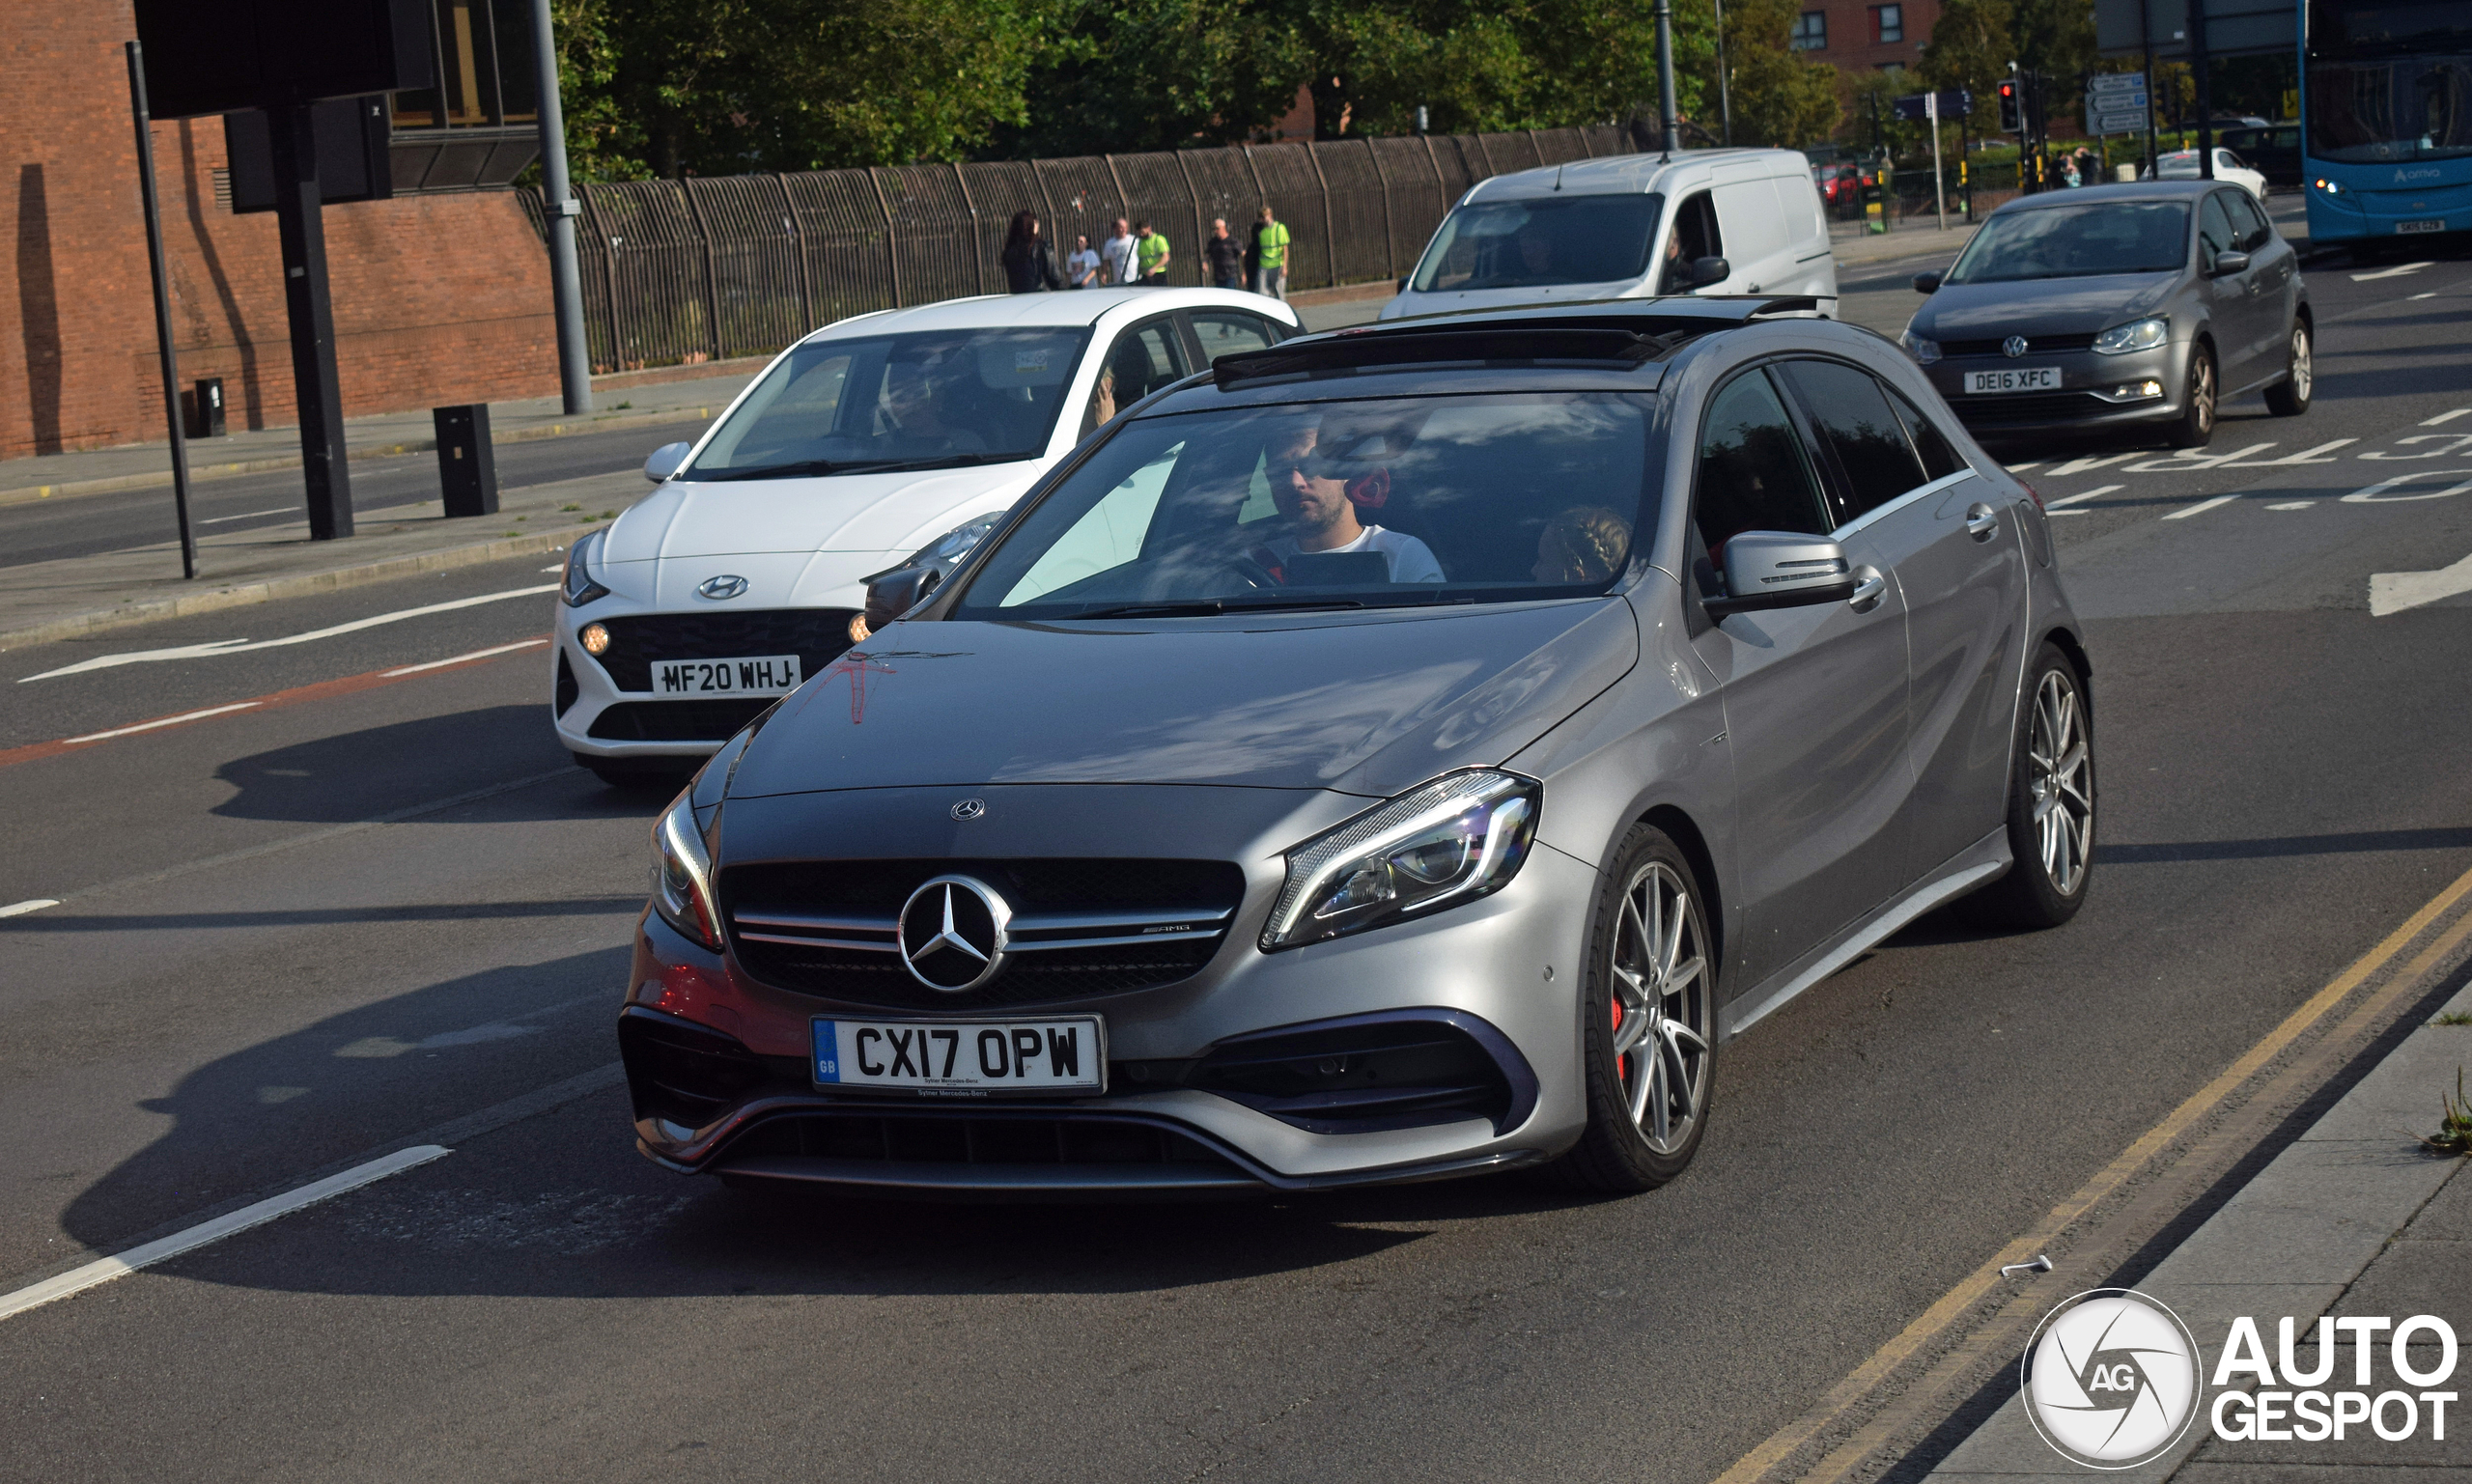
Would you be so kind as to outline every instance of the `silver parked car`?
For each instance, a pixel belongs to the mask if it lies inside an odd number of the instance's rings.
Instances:
[[[657,826],[656,898],[641,922],[620,1034],[643,1150],[673,1169],[890,1190],[1027,1194],[1286,1190],[1426,1179],[1551,1162],[1585,1187],[1636,1191],[1678,1175],[1708,1129],[1723,1044],[1922,913],[1958,899],[2008,924],[2059,925],[2086,894],[2095,824],[2088,663],[2038,506],[1963,434],[1922,374],[1877,334],[1812,317],[1810,300],[1681,299],[1418,320],[1236,355],[1129,408],[1042,480],[919,604],[920,570],[878,578],[878,630],[728,742]]]
[[[2211,438],[2223,402],[2261,389],[2271,411],[2289,417],[2306,412],[2314,387],[2313,317],[2295,251],[2279,236],[2250,191],[2227,182],[2168,180],[2019,197],[1991,214],[1946,274],[1919,274],[1913,286],[1930,295],[1904,331],[1903,343],[1970,430],[1986,441],[2097,431],[2158,433],[2176,447],[2201,447]]]

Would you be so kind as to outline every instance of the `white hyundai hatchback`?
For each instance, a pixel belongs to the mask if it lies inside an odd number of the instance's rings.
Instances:
[[[816,332],[778,355],[696,442],[665,445],[645,465],[659,490],[571,547],[555,625],[552,715],[559,742],[605,781],[660,783],[683,776],[773,700],[825,667],[853,643],[868,575],[913,557],[955,557],[1084,435],[1147,395],[1230,353],[1266,349],[1301,331],[1285,303],[1231,290],[1129,288],[969,298],[852,317]]]

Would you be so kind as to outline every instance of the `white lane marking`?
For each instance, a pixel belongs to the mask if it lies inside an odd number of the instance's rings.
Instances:
[[[226,640],[167,649],[105,656],[21,679],[21,683],[71,675],[134,663],[165,661],[245,652],[304,643],[388,624],[510,599],[537,596],[557,591],[557,583],[515,589],[372,616],[312,631],[265,641]]]
[[[2472,408],[2458,408],[2434,416],[2421,422],[2418,426],[2425,427],[2437,427],[2458,418],[2472,414]]]
[[[2168,519],[2178,519],[2195,516],[2240,498],[2241,494],[2237,492],[2217,496],[2165,515],[2159,518]]]
[[[0,907],[0,919],[27,913],[59,905],[59,899],[31,899]]]
[[[2396,439],[2399,446],[2425,444],[2437,445],[2412,453],[2393,453],[2376,450],[2365,451],[2357,457],[2364,460],[2382,462],[2402,462],[2453,456],[2472,447],[2472,433],[2439,433],[2415,434]]]
[[[2109,456],[2077,458],[2057,466],[2048,471],[2047,478],[2059,478],[2076,473],[2092,471],[2135,457],[2134,453],[2122,453]]]
[[[481,650],[446,658],[393,669],[383,672],[384,678],[392,678],[438,668],[548,644],[547,638],[533,638],[510,644]]]
[[[63,740],[63,744],[74,744],[107,740],[257,707],[263,703],[247,701],[157,719],[121,728]]]
[[[2416,262],[2379,270],[2364,273],[2355,273],[2348,276],[2355,282],[2364,282],[2389,279],[2406,275],[2433,266],[2431,262]]]
[[[197,522],[201,525],[251,518],[271,515],[289,514],[292,508],[288,506],[276,509],[203,519]]]
[[[2436,291],[2410,295],[2410,300],[2417,301],[2436,297]]]
[[[565,570],[563,564],[546,567],[538,570],[543,573],[561,573]]]
[[[2091,514],[2086,511],[2071,511],[2066,508],[2122,489],[2121,485],[2113,484],[2096,487],[2080,492],[2045,501],[2045,514]]]
[[[2392,503],[2447,497],[2472,490],[2472,478],[2462,478],[2461,482],[2443,490],[2424,493],[2387,494],[2382,492],[2417,480],[2452,478],[2472,475],[2472,470],[2459,469],[2448,471],[2425,470],[2401,474],[2353,491],[2341,497],[2345,503]]]
[[[451,1150],[435,1144],[410,1147],[151,1243],[98,1261],[0,1297],[0,1319],[6,1319],[195,1249],[320,1202],[445,1156]]]
[[[2270,441],[2231,452],[2209,455],[2177,453],[2127,465],[2117,471],[2121,473],[2140,472],[2173,473],[2214,468],[2236,460],[2246,460],[2276,445]]]
[[[2429,572],[2377,574],[2371,575],[2370,603],[2373,616],[2383,617],[2472,590],[2472,554],[2448,567]]]
[[[2335,439],[2323,444],[2277,459],[2252,461],[2240,460],[2222,465],[2230,467],[2261,467],[2332,463],[2340,461],[2330,458],[2316,457],[2357,441],[2349,437]],[[2364,454],[2359,457],[2376,457],[2370,454]]]
[[[2291,511],[2311,508],[2317,502],[2311,499],[2271,504],[2263,508],[2272,511]]]
[[[2039,466],[2039,462],[2027,462],[2014,465],[2004,465],[2006,471],[2012,474],[2018,474],[2030,471]]]

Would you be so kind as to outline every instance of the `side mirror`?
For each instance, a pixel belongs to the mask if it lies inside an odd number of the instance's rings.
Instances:
[[[675,474],[685,462],[693,447],[690,442],[674,442],[658,447],[647,460],[643,467],[644,476],[650,483],[659,484]]]
[[[1913,288],[1918,294],[1928,294],[1935,293],[1943,282],[1943,275],[1936,272],[1926,272],[1915,275],[1912,281]]]
[[[2238,273],[2248,268],[2251,261],[2249,253],[2238,251],[2227,251],[2216,254],[2213,263],[2213,272],[2217,276]]]
[[[1697,259],[1692,266],[1693,287],[1699,288],[1720,283],[1729,276],[1731,271],[1728,260],[1723,257],[1710,256]]]
[[[1840,545],[1828,538],[1795,533],[1753,531],[1739,533],[1724,544],[1724,563],[1727,596],[1703,601],[1710,615],[1721,618],[1733,613],[1816,604],[1854,599],[1858,584]]]
[[[907,566],[869,576],[865,583],[864,624],[870,632],[880,630],[930,597],[944,574],[935,568],[926,566]]]

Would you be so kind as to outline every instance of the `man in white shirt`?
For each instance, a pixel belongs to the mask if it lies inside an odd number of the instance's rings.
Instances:
[[[1076,290],[1093,287],[1098,283],[1101,259],[1091,247],[1087,236],[1076,236],[1075,251],[1066,258],[1065,268],[1068,285]]]
[[[1266,449],[1266,471],[1275,504],[1290,525],[1291,533],[1265,544],[1277,567],[1300,555],[1379,552],[1386,558],[1390,583],[1439,584],[1447,580],[1428,546],[1418,538],[1361,522],[1346,469],[1317,456],[1318,431],[1308,426],[1279,438]],[[1361,483],[1377,484],[1387,493],[1387,474],[1375,466],[1351,467]]]
[[[1121,287],[1135,283],[1138,275],[1137,264],[1138,240],[1133,234],[1129,219],[1120,217],[1113,222],[1112,235],[1102,244],[1101,254],[1108,267],[1107,283]]]

